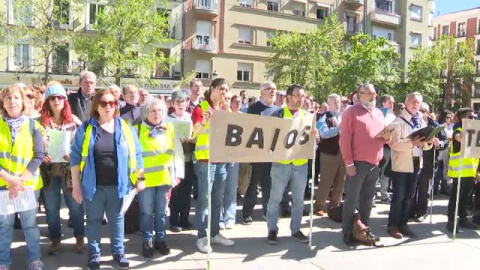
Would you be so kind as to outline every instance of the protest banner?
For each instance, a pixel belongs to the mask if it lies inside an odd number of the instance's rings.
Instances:
[[[284,160],[303,159],[314,159],[315,137],[311,134],[314,127],[314,115],[309,115],[295,119],[283,119],[275,117],[261,116],[249,114],[244,114],[232,113],[224,111],[216,111],[213,115],[210,124],[210,141],[215,142],[210,149],[210,158],[211,162],[275,162]]]

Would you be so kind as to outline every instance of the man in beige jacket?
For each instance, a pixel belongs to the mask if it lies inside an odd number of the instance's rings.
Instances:
[[[416,237],[415,233],[411,231],[407,224],[409,218],[411,206],[413,200],[422,163],[422,158],[423,150],[428,150],[432,148],[433,140],[426,142],[423,137],[418,137],[411,139],[407,138],[411,133],[419,129],[427,127],[427,123],[423,120],[422,116],[419,112],[423,99],[420,93],[414,92],[408,95],[405,102],[405,108],[393,123],[398,123],[394,132],[394,138],[390,144],[391,151],[393,193],[389,216],[388,233],[393,237],[399,239],[405,235],[409,237]]]

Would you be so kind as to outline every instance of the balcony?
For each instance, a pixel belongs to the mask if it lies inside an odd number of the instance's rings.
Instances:
[[[383,9],[377,8],[370,13],[370,19],[371,21],[376,23],[383,24],[391,26],[399,26],[401,23],[401,16],[397,14]]]
[[[194,0],[193,5],[193,11],[198,14],[205,14],[206,16],[210,16],[214,17],[218,15],[218,5],[216,0]]]
[[[361,33],[363,30],[363,25],[359,23],[347,23],[346,28],[346,35],[349,36],[355,35]]]
[[[216,53],[216,40],[213,38],[208,39],[210,40],[200,39],[192,39],[192,50],[204,51],[205,52],[212,53]]]
[[[466,35],[466,31],[458,31],[457,33],[457,37],[465,37]]]
[[[345,0],[345,3],[351,6],[360,7],[364,5],[364,0]]]

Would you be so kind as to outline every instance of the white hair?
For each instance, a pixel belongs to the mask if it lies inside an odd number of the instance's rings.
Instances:
[[[108,90],[112,90],[120,93],[121,91],[120,87],[115,84],[113,84],[109,86],[108,89]]]
[[[424,102],[422,102],[422,106],[423,110],[424,110],[428,112],[430,112],[430,108],[428,104]]]
[[[84,71],[80,73],[80,83],[82,82],[85,77],[93,77],[96,82],[97,77],[96,79],[96,77],[95,73],[94,73],[90,71]]]
[[[147,120],[148,115],[153,106],[159,106],[162,111],[164,117],[167,116],[168,112],[168,110],[165,101],[158,99],[148,99],[141,108],[141,118],[143,121]]]
[[[341,99],[341,96],[337,94],[333,93],[335,94],[331,94],[327,97],[327,101],[329,102],[334,100],[335,99]]]
[[[422,102],[423,100],[423,99],[422,95],[418,92],[411,92],[413,93],[409,93],[406,98],[405,100],[405,104],[406,103],[411,99],[415,97],[419,97]]]
[[[374,91],[375,91],[374,85],[369,83],[367,83],[360,85],[360,86],[358,90],[358,93],[363,93],[366,89],[370,89]]]
[[[276,88],[276,84],[274,82],[270,81],[266,81],[263,83],[262,84],[260,88],[262,90],[264,90],[269,86]]]

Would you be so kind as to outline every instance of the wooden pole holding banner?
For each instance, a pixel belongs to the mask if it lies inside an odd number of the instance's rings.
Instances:
[[[458,213],[459,201],[460,187],[462,174],[462,170],[461,169],[463,165],[463,159],[464,158],[460,158],[460,168],[458,180],[457,185],[456,203],[455,210],[454,222],[453,235],[453,240],[456,240],[457,220]],[[462,157],[462,155],[460,156]]]
[[[207,220],[207,234],[206,232],[207,238],[207,270],[211,270],[211,251],[212,253],[211,246],[211,230],[212,224],[211,215],[212,211],[211,206],[211,195],[212,191],[211,174],[211,165],[210,156],[209,158],[207,168],[207,207],[208,211]],[[209,127],[209,137],[210,139],[210,131],[211,129]],[[209,143],[209,147],[210,149],[210,145]]]
[[[314,183],[316,167],[316,149],[314,146],[313,150],[314,152],[312,162],[312,170],[311,175],[312,175],[311,179],[310,190],[310,212],[309,219],[310,217],[309,228],[309,247],[312,248],[312,242],[313,218],[313,214],[314,208],[313,204],[315,189],[315,183]],[[316,131],[316,114],[313,119],[313,124],[312,129]]]
[[[430,224],[432,224],[433,218],[433,207],[434,195],[433,197],[434,191],[434,182],[436,171],[435,163],[436,157],[436,151],[434,147],[433,152],[434,150],[433,159],[433,174],[430,183],[430,190],[431,194],[430,195],[431,199],[430,204]]]

